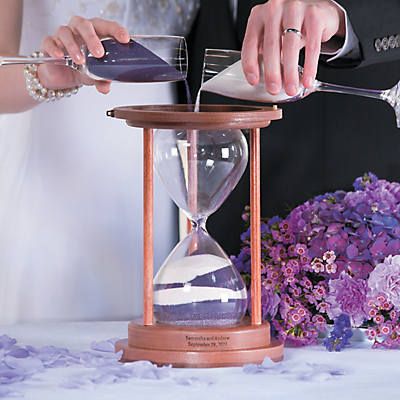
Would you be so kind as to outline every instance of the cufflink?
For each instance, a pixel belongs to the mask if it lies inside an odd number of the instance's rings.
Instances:
[[[389,37],[388,44],[390,49],[392,49],[396,48],[396,40],[395,35],[394,37],[393,35]]]
[[[381,39],[376,39],[374,43],[374,45],[376,52],[380,52],[382,50],[382,46]]]
[[[392,35],[387,37],[379,38],[374,40],[374,47],[376,51],[376,52],[387,51],[391,49],[393,49],[400,48],[400,34],[396,35]]]
[[[385,51],[387,51],[389,48],[389,41],[388,37],[383,37],[381,41],[382,45],[382,49]]]

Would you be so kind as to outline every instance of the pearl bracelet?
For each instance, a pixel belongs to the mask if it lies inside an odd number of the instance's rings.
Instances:
[[[40,81],[37,73],[38,69],[38,64],[27,64],[24,68],[24,73],[26,85],[26,89],[31,97],[40,102],[47,101],[47,102],[52,101],[58,100],[76,94],[81,86],[76,87],[67,89],[48,89],[43,86]],[[37,51],[32,53],[31,57],[36,58],[45,56],[42,52]]]

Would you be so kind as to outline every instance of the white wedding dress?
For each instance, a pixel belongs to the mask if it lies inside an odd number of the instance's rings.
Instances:
[[[140,130],[127,127],[124,122],[106,117],[106,110],[119,105],[135,104],[168,103],[174,101],[174,86],[170,84],[123,84],[113,83],[111,93],[105,97],[89,87],[82,88],[76,96],[56,102],[42,104],[30,111],[21,114],[0,116],[0,323],[33,320],[66,320],[127,319],[142,312],[142,139]],[[43,37],[54,32],[59,25],[66,24],[72,15],[113,19],[127,25],[132,33],[179,34],[189,27],[197,7],[196,1],[155,1],[133,0],[129,1],[25,0],[24,7],[21,54],[29,54],[38,48]],[[155,266],[159,267],[177,239],[175,208],[160,183],[156,180],[155,197]]]

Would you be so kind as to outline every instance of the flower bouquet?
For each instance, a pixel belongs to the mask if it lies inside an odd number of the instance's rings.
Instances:
[[[262,306],[263,318],[270,321],[277,336],[292,344],[303,345],[315,343],[320,333],[326,333],[328,324],[334,324],[331,334],[324,342],[328,350],[339,350],[348,343],[351,333],[350,327],[365,327],[366,336],[373,341],[373,347],[400,348],[400,184],[379,179],[374,175],[369,173],[355,180],[353,192],[339,191],[318,196],[292,210],[286,218],[274,217],[262,221]],[[250,229],[241,236],[243,244],[239,255],[232,258],[238,269],[248,281],[250,273]],[[248,208],[242,217],[245,221],[249,220]]]

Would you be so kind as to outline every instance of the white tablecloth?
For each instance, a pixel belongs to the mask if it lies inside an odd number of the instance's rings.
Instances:
[[[41,399],[63,400],[112,399],[152,399],[175,400],[179,399],[202,400],[225,399],[229,400],[268,399],[279,400],[284,399],[309,400],[398,399],[400,394],[400,355],[398,351],[371,350],[369,342],[359,342],[339,353],[329,353],[321,346],[294,349],[289,347],[285,353],[285,360],[279,367],[269,366],[263,369],[248,368],[198,369],[174,369],[164,378],[158,380],[134,378],[123,382],[115,383],[89,384],[77,389],[68,389],[60,386],[60,382],[70,375],[85,372],[82,365],[49,369],[35,375],[22,383],[17,384],[17,391],[26,399],[32,400]],[[75,323],[20,324],[0,327],[0,334],[6,334],[17,339],[20,344],[29,344],[35,346],[51,345],[65,347],[71,350],[89,350],[91,342],[116,337],[126,337],[127,322],[86,322]]]

